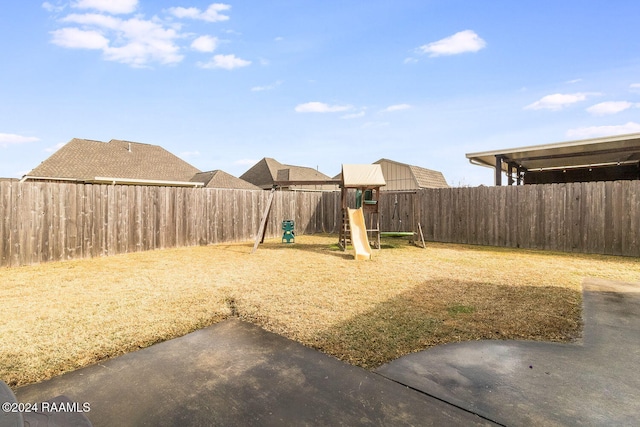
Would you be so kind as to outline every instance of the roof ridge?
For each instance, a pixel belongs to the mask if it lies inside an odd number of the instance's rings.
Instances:
[[[70,142],[75,141],[93,142],[102,143],[106,143],[103,141],[96,140],[84,138],[77,138],[75,137],[71,139],[67,144]]]
[[[124,140],[115,139],[111,139],[108,143],[119,142],[135,144],[142,145],[152,146],[161,148],[165,150],[162,146],[154,144],[138,142],[134,141]]]

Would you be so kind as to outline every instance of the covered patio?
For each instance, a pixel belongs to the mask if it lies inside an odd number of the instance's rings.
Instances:
[[[640,133],[630,134],[523,147],[465,154],[472,164],[493,168],[496,186],[502,185],[503,174],[506,175],[508,185],[561,183],[574,182],[629,180],[640,180]]]

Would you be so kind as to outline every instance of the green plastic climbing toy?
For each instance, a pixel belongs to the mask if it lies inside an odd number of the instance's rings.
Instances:
[[[284,220],[282,223],[283,236],[282,237],[282,243],[295,243],[294,221],[292,220]]]

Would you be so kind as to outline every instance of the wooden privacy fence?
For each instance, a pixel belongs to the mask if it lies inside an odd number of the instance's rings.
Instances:
[[[2,181],[0,187],[0,266],[17,266],[49,261],[90,257],[172,247],[254,240],[268,195],[265,191],[189,188],[40,183],[25,183]],[[419,220],[426,240],[431,241],[631,256],[640,257],[640,181],[605,182],[494,187],[427,189],[412,193],[381,193],[379,209],[382,231],[414,231]],[[340,192],[297,192],[277,191],[266,230],[266,237],[281,236],[281,220],[294,219],[297,234],[337,233],[340,226]]]
[[[381,226],[382,231],[413,231],[416,227],[412,221],[414,216],[421,224],[425,240],[431,241],[574,252],[631,256],[640,257],[640,181],[624,181],[492,187],[424,189],[414,193],[386,193],[380,202]]]
[[[168,187],[5,182],[0,183],[0,266],[15,266],[50,261],[99,256],[164,248],[252,240],[255,236],[268,192],[262,191]],[[281,235],[281,220],[293,219],[298,233],[337,232],[339,224],[336,212],[340,205],[340,193],[302,192],[276,192],[266,234],[269,238]]]

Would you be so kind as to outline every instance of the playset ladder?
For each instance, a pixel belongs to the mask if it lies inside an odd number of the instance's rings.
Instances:
[[[378,211],[367,212],[369,219],[368,223],[365,217],[365,223],[367,226],[367,234],[373,244],[371,245],[380,250],[380,236],[379,213]],[[347,211],[342,211],[342,224],[340,229],[339,244],[342,250],[345,250],[348,244],[352,243],[350,236],[350,225]]]

